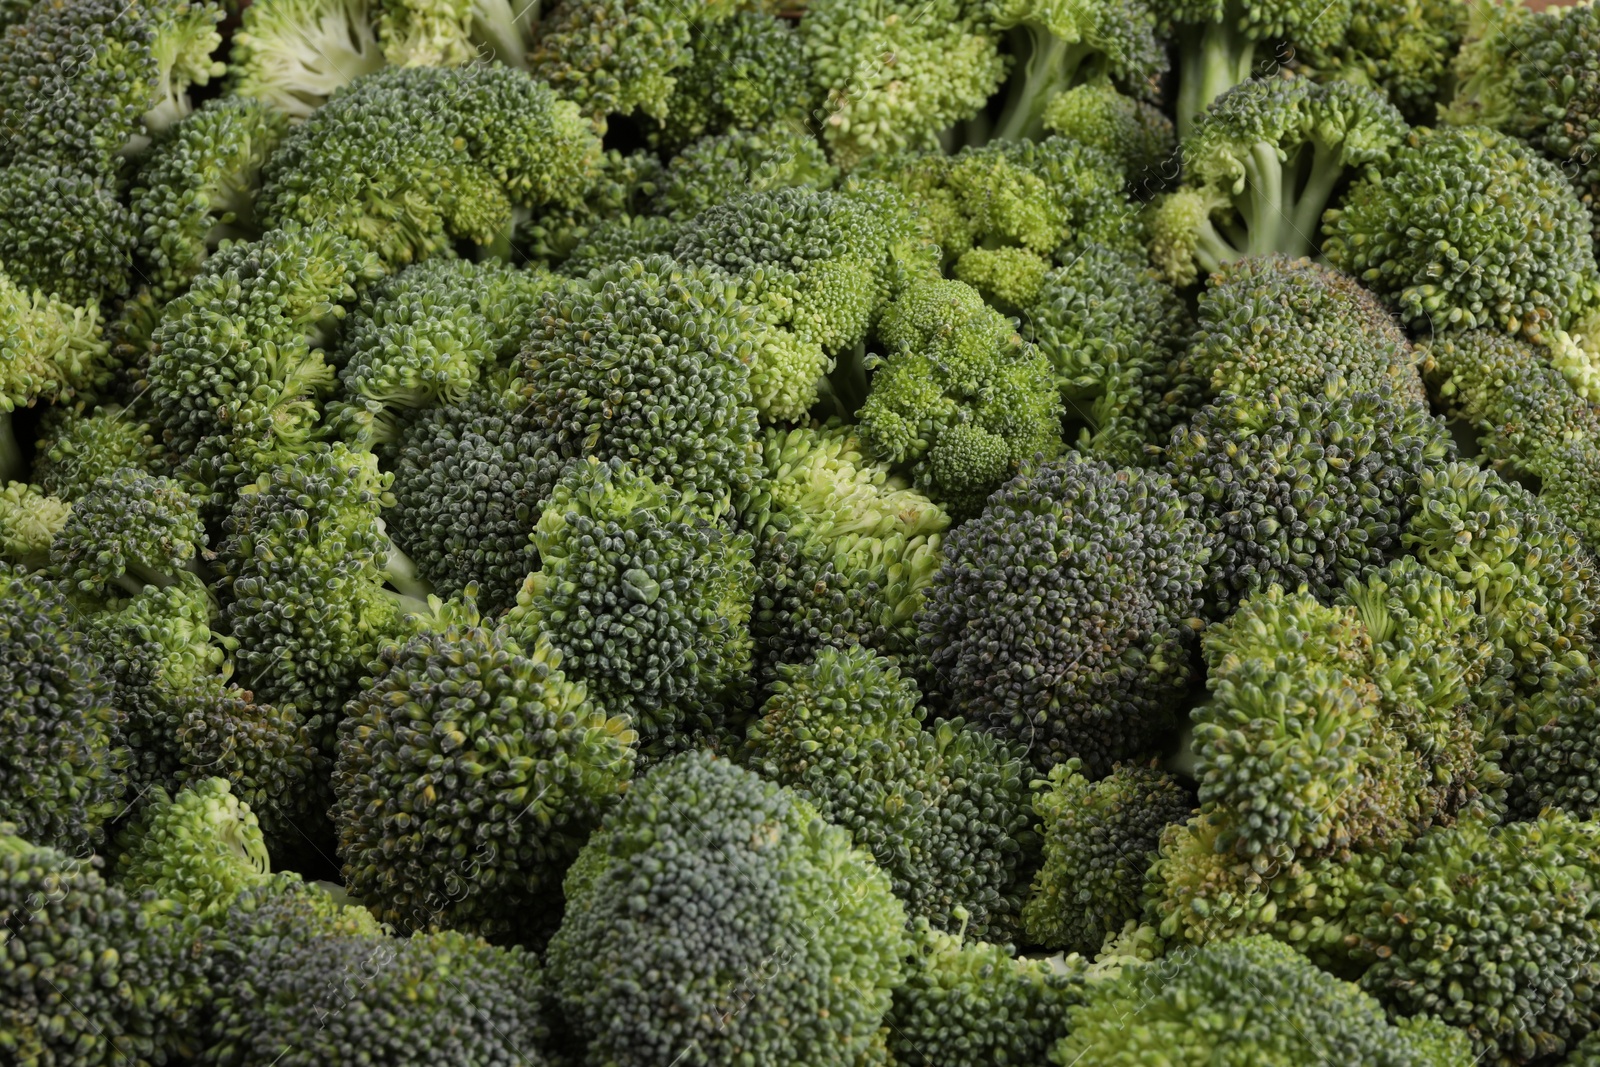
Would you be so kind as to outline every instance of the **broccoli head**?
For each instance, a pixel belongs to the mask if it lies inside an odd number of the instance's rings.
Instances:
[[[32,471],[33,483],[46,493],[70,501],[80,497],[99,480],[127,467],[159,474],[163,468],[164,453],[149,423],[140,421],[133,411],[120,405],[108,404],[87,409],[79,405],[55,405],[44,412],[37,430]]]
[[[224,914],[239,893],[268,879],[270,863],[260,829],[249,807],[232,794],[227,780],[220,778],[196,780],[174,796],[155,788],[137,815],[119,831],[113,877],[130,894],[152,888],[161,900],[210,921]]]
[[[71,514],[71,503],[44,493],[30,483],[8,482],[0,490],[0,558],[28,572],[48,568],[51,544]]]
[[[1079,85],[1050,97],[1042,116],[1044,129],[1097,149],[1117,161],[1135,191],[1158,189],[1176,175],[1165,173],[1173,168],[1177,144],[1173,123],[1158,107],[1146,100],[1121,93],[1104,80]]]
[[[193,568],[207,541],[197,502],[177,481],[128,467],[99,480],[74,502],[71,513],[51,548],[51,565],[76,591],[101,595],[114,586],[137,596],[147,585],[163,588],[177,583],[179,573]]]
[[[1452,60],[1461,44],[1474,6],[1455,0],[1351,0],[1348,30],[1338,40],[1313,38],[1308,42],[1296,42],[1295,64],[1318,80],[1343,80],[1380,89],[1411,122],[1431,122],[1451,83]]]

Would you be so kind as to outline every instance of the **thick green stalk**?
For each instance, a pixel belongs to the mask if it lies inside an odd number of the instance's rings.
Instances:
[[[1019,28],[1011,34],[1015,52],[1027,57],[1020,79],[1014,72],[1007,101],[992,137],[998,141],[1039,140],[1045,135],[1043,117],[1049,101],[1056,93],[1071,87],[1078,69],[1095,52],[1087,46],[1067,42],[1043,29]]]
[[[1179,61],[1179,85],[1176,103],[1177,131],[1180,143],[1189,137],[1197,120],[1218,96],[1249,78],[1254,65],[1255,42],[1232,28],[1226,22],[1196,27],[1183,27]]]

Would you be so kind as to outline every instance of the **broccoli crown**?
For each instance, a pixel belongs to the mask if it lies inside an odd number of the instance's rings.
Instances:
[[[148,423],[140,422],[130,410],[113,404],[86,411],[66,406],[51,407],[43,415],[35,443],[33,481],[42,491],[69,501],[78,499],[100,480],[128,467],[159,473],[164,455]]]
[[[539,553],[530,536],[553,486],[565,465],[545,433],[535,426],[520,390],[490,383],[473,390],[458,405],[425,410],[401,430],[395,449],[393,490],[397,505],[385,513],[389,534],[415,562],[420,574],[444,597],[458,597],[476,585],[476,603],[490,616],[511,607],[526,576],[539,568]]]
[[[571,103],[559,100],[549,87],[518,70],[499,64],[475,64],[463,67],[389,67],[357,80],[292,130],[264,167],[257,205],[263,224],[271,227],[292,219],[308,224],[320,222],[368,247],[394,266],[450,249],[454,238],[470,239],[483,246],[510,236],[513,208],[574,202],[584,194],[600,150],[598,140]]]
[[[1322,392],[1330,378],[1342,377],[1351,390],[1389,392],[1421,402],[1425,400],[1415,352],[1400,325],[1376,297],[1349,276],[1306,260],[1277,254],[1243,259],[1222,268],[1198,299],[1199,326],[1190,353],[1195,372],[1207,380],[1212,393],[1234,393],[1247,396],[1278,392],[1312,395]]]
[[[1461,44],[1467,21],[1467,6],[1452,0],[1351,0],[1349,27],[1340,39],[1322,39],[1314,34],[1309,41],[1296,41],[1296,61],[1316,78],[1346,80],[1380,89],[1413,122],[1433,121],[1441,95],[1450,84],[1451,62]]]
[[[741,700],[752,658],[748,625],[755,585],[751,539],[709,522],[681,496],[620,461],[576,460],[556,484],[532,535],[541,564],[526,580],[506,625],[528,647],[547,639],[574,680],[583,684],[597,704],[616,714],[625,714],[647,741]]]
[[[1085,984],[1081,962],[1016,958],[1008,946],[972,941],[931,928],[925,918],[913,923],[914,950],[887,1021],[889,1050],[895,1063],[913,1067],[986,1067],[1001,1063],[1042,1063],[1052,1045],[1067,1033],[1067,1010],[1081,1001]]]
[[[662,256],[610,265],[547,295],[519,361],[535,417],[564,457],[620,458],[638,464],[645,476],[680,493],[689,504],[718,516],[751,490],[758,461],[757,418],[750,398],[748,361],[754,348],[751,312],[740,305],[730,287]]]
[[[1023,341],[1011,322],[986,305],[977,291],[958,281],[930,281],[911,287],[885,310],[878,331],[884,352],[858,420],[861,437],[875,456],[911,469],[916,486],[952,512],[964,516],[978,512],[989,495],[1034,455],[1052,455],[1060,449],[1060,401],[1048,360],[1036,347]]]
[[[1192,681],[1191,649],[1208,549],[1201,525],[1189,516],[1166,476],[1071,455],[1027,469],[997,492],[980,516],[953,529],[946,542],[946,556],[918,616],[921,649],[953,706],[974,720],[1027,746],[1030,759],[1042,769],[1079,756],[1088,774],[1104,775],[1115,760],[1137,754],[1172,726],[1174,706]]]
[[[197,780],[174,796],[159,788],[152,790],[139,814],[119,831],[113,877],[130,894],[152,888],[161,899],[210,921],[223,914],[240,891],[268,879],[269,860],[259,827],[250,809],[231,793],[228,780],[216,777]]]
[[[1537,340],[1550,328],[1564,328],[1588,294],[1597,271],[1589,216],[1558,167],[1515,138],[1478,127],[1415,131],[1381,172],[1354,183],[1341,207],[1327,213],[1324,252],[1335,267],[1347,271],[1397,307],[1403,320],[1435,333],[1489,326]]]
[[[632,219],[649,209],[653,197],[657,194],[664,167],[656,153],[641,149],[626,154],[611,148],[599,156],[593,169],[590,185],[581,204],[552,205],[518,220],[512,243],[515,254],[533,263],[552,267],[564,260],[595,229],[618,221]],[[581,277],[584,273],[571,272]]]
[[[182,993],[199,982],[203,972],[186,935],[172,924],[157,919],[151,894],[131,896],[101,877],[98,856],[77,857],[21,838],[15,825],[0,822],[0,928],[6,931],[6,953],[0,957],[0,1029],[8,1055],[18,1063],[91,1067],[165,1062],[176,1032],[185,1028],[184,1006],[191,1002]]]
[[[0,697],[0,816],[26,839],[78,856],[100,841],[102,824],[119,812],[126,752],[114,746],[116,723],[112,677],[87,645],[70,604],[44,579],[0,568]]]
[[[1403,531],[1403,542],[1418,561],[1473,597],[1478,611],[1487,621],[1490,638],[1509,655],[1511,676],[1521,691],[1532,692],[1593,652],[1592,628],[1600,598],[1600,583],[1592,557],[1580,540],[1522,487],[1470,464],[1452,463],[1423,473],[1417,484],[1418,503]]]
[[[51,543],[65,524],[71,512],[70,503],[45,494],[31,484],[10,481],[0,488],[0,558],[27,570],[37,570],[48,566]]]
[[[1356,987],[1318,969],[1290,946],[1267,936],[1252,936],[1179,951],[1160,961],[1127,967],[1117,978],[1087,984],[1083,1004],[1070,1010],[1070,1033],[1052,1052],[1052,1062],[1063,1066],[1078,1061],[1122,1065],[1148,1063],[1160,1056],[1173,1063],[1237,1062],[1285,1067],[1319,1062],[1440,1067],[1470,1061],[1471,1052],[1463,1036],[1433,1019],[1389,1021],[1379,1003]]]
[[[232,38],[229,59],[231,90],[237,95],[261,100],[298,121],[308,117],[340,89],[359,77],[381,69],[386,63],[374,26],[379,6],[367,0],[261,0],[243,8],[240,25]]]
[[[770,681],[775,664],[805,662],[820,645],[863,645],[895,656],[913,651],[917,633],[915,615],[940,560],[941,535],[951,520],[941,508],[862,454],[862,443],[852,427],[831,423],[825,426],[766,431],[761,504],[744,522],[756,537],[755,560],[759,581],[751,623],[762,683]]]
[[[284,1067],[310,1067],[344,1059],[356,1049],[367,1063],[392,1067],[419,1062],[448,1062],[468,1065],[514,1063],[546,1067],[546,995],[537,960],[523,949],[500,947],[451,930],[420,933],[404,939],[361,933],[311,934],[270,920],[271,907],[260,907],[251,917],[266,926],[270,949],[256,942],[237,954],[241,967],[224,988],[215,1028],[223,1035],[206,1057],[216,1067],[243,1067],[276,1061]]]
[[[124,468],[95,482],[73,505],[71,513],[51,547],[52,567],[82,593],[100,593],[115,583],[135,595],[146,585],[164,587],[176,581],[176,573],[188,567],[207,543],[196,500],[172,478],[151,475],[134,468]]]
[[[1575,389],[1540,349],[1495,331],[1477,330],[1437,338],[1424,348],[1424,375],[1449,414],[1477,429],[1483,454],[1500,470],[1538,478],[1540,501],[1592,546],[1600,543],[1600,515],[1592,499],[1600,470],[1600,412]]]
[[[399,628],[397,604],[379,584],[390,546],[377,515],[387,490],[388,476],[378,474],[375,456],[336,445],[312,450],[298,459],[273,466],[238,498],[224,525],[227,536],[218,549],[217,564],[223,574],[224,620],[239,646],[234,658],[240,679],[270,703],[294,704],[304,715],[333,715],[354,695],[379,643]]]
[[[1117,763],[1109,775],[1093,783],[1081,773],[1081,761],[1069,760],[1051,769],[1048,782],[1038,782],[1032,810],[1040,818],[1044,863],[1035,878],[1022,916],[1029,940],[1041,946],[1094,957],[1106,939],[1140,916],[1145,875],[1167,825],[1186,821],[1195,807],[1195,795],[1173,776],[1144,764]]]
[[[481,58],[471,38],[475,5],[468,0],[379,0],[376,4],[376,28],[386,62],[398,66],[456,66]]]
[[[676,72],[676,84],[657,128],[650,133],[664,147],[680,148],[701,137],[735,130],[806,131],[816,96],[800,33],[787,21],[773,17],[762,10],[743,10],[697,29],[690,62]]]
[[[695,751],[663,762],[634,784],[620,807],[590,841],[566,882],[567,911],[547,954],[551,982],[569,1024],[593,1061],[624,1065],[669,1062],[680,1055],[702,1064],[769,1063],[846,1066],[871,1058],[909,947],[903,908],[890,891],[889,878],[799,796],[707,753]]]
[[[251,810],[268,850],[275,855],[292,854],[301,844],[302,836],[324,818],[332,802],[328,784],[329,760],[323,755],[302,714],[290,704],[281,706],[257,702],[253,693],[214,681],[191,686],[174,694],[169,702],[178,762],[173,776],[179,783],[197,783],[217,776],[228,781],[232,795]]]
[[[1135,188],[1159,187],[1168,180],[1161,170],[1173,159],[1178,144],[1173,123],[1160,109],[1146,100],[1120,93],[1107,81],[1092,81],[1058,93],[1049,99],[1041,116],[1044,129],[1097,149],[1116,161]]]
[[[831,188],[839,176],[822,149],[806,128],[782,122],[775,126],[754,130],[734,129],[722,134],[702,136],[688,144],[666,164],[650,202],[651,208],[676,219],[690,219],[705,210],[748,193],[759,193],[791,186],[821,189]]]
[[[0,262],[16,284],[80,306],[108,300],[127,291],[137,233],[132,215],[120,199],[120,189],[114,180],[67,163],[34,161],[30,158],[0,169]]]
[[[94,392],[108,383],[108,348],[101,334],[101,321],[97,305],[78,307],[35,289],[30,291],[0,270],[0,413],[32,405],[39,400],[67,402],[80,392]]]
[[[1018,70],[1013,73],[1008,99],[996,125],[995,137],[1007,141],[1042,138],[1046,112],[1060,95],[1079,84],[1110,79],[1139,96],[1154,98],[1167,67],[1167,49],[1156,37],[1157,14],[1144,0],[983,0],[982,13],[996,31],[1009,32]]]
[[[747,736],[747,762],[769,779],[798,791],[829,821],[850,831],[855,845],[873,855],[913,917],[921,916],[941,927],[959,910],[976,934],[1015,928],[1021,893],[1015,876],[1028,823],[1027,776],[1018,752],[999,739],[967,727],[961,720],[941,721],[924,731],[917,687],[889,661],[867,649],[821,647],[809,663],[781,665],[771,694]]]
[[[461,621],[382,650],[375,683],[352,700],[339,727],[339,758],[334,770],[334,816],[348,886],[380,919],[406,931],[439,925],[497,937],[521,933],[543,921],[540,904],[549,899],[562,870],[632,776],[632,734],[625,717],[602,712],[559,669],[561,657],[544,643],[524,652],[504,632]],[[470,854],[470,873],[461,867]]]
[[[936,148],[939,133],[977,114],[1000,85],[1008,65],[975,0],[935,0],[931,3],[886,0],[864,5],[855,0],[809,0],[799,31],[817,91],[827,97],[821,112],[822,137],[837,164],[848,170],[873,154]]]
[[[154,303],[163,304],[183,292],[222,239],[255,237],[254,202],[262,166],[288,133],[289,115],[263,102],[249,97],[231,96],[210,101],[157,139],[142,162],[128,202],[138,237],[133,259]]]
[[[1399,553],[1402,529],[1414,511],[1418,480],[1428,467],[1453,456],[1454,446],[1445,428],[1420,405],[1375,392],[1349,392],[1336,380],[1317,395],[1224,396],[1198,413],[1189,426],[1175,431],[1167,451],[1167,466],[1177,488],[1206,527],[1215,549],[1209,569],[1207,598],[1214,613],[1222,618],[1250,593],[1275,583],[1291,590],[1305,584],[1315,596],[1328,598],[1346,579]]]
[[[1593,1029],[1593,1015],[1580,991],[1600,968],[1600,923],[1596,919],[1597,830],[1594,825],[1554,811],[1534,821],[1497,826],[1477,818],[1423,837],[1414,847],[1396,856],[1368,899],[1358,905],[1356,920],[1364,956],[1371,960],[1361,985],[1403,1015],[1427,1014],[1465,1030],[1481,1062],[1510,1065],[1557,1053]]]
[[[315,343],[356,294],[356,287],[381,276],[381,264],[357,243],[321,226],[305,228],[293,223],[255,242],[229,245],[208,260],[190,289],[169,304],[152,338],[153,348],[146,372],[146,394],[171,450],[191,458],[206,438],[245,441],[261,436],[286,446],[301,446],[313,432],[318,415],[315,400],[333,385],[333,376]]]
[[[1508,776],[1508,809],[1515,818],[1532,820],[1548,809],[1558,809],[1587,820],[1600,812],[1600,752],[1596,752],[1596,738],[1600,736],[1596,713],[1600,708],[1600,678],[1591,664],[1585,662],[1560,673],[1551,684],[1510,705],[1506,749],[1503,760]]]
[[[1069,422],[1083,423],[1085,444],[1090,453],[1142,466],[1151,447],[1164,443],[1175,426],[1200,406],[1200,383],[1183,357],[1195,323],[1186,303],[1137,257],[1099,245],[1089,245],[1070,261],[1044,275],[1035,301],[1022,310],[1022,331],[1051,361]]]

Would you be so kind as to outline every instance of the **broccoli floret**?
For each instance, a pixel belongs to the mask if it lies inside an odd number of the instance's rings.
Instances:
[[[270,951],[246,935],[235,954],[241,965],[223,987],[214,1028],[220,1038],[207,1054],[207,1062],[222,1067],[250,1067],[275,1061],[282,1067],[311,1067],[337,1061],[359,1048],[361,1057],[374,1066],[436,1061],[469,1064],[514,1063],[546,1067],[544,1048],[548,1039],[547,997],[537,959],[521,948],[496,946],[454,931],[433,931],[402,939],[370,934],[316,934],[291,927],[281,933],[281,921],[266,923]]]
[[[319,222],[367,245],[393,266],[451,249],[453,238],[469,239],[481,246],[509,245],[516,209],[578,202],[586,190],[600,152],[599,142],[574,106],[525,73],[497,64],[475,64],[463,67],[388,68],[359,79],[294,129],[264,168],[256,212],[268,228],[292,219],[308,224]]]
[[[1027,773],[1017,751],[998,738],[978,732],[958,719],[937,721],[925,730],[918,687],[889,661],[866,649],[821,647],[810,662],[780,666],[772,692],[747,734],[747,764],[770,780],[793,789],[829,821],[850,831],[855,846],[873,855],[912,915],[943,927],[959,909],[976,935],[1016,929],[1022,893],[1016,877],[1029,821]]]
[[[253,239],[260,236],[254,222],[254,203],[262,166],[288,133],[288,115],[256,99],[233,96],[208,102],[156,141],[143,161],[130,193],[130,208],[138,238],[133,260],[143,284],[138,298],[149,303],[152,315],[186,288],[221,241],[228,239]]]
[[[170,1062],[180,1052],[179,1041],[191,1031],[197,991],[204,988],[203,958],[194,951],[197,939],[181,922],[168,921],[153,894],[130,895],[102,878],[99,858],[86,854],[80,857],[23,839],[14,825],[0,822],[0,928],[6,931],[6,953],[0,957],[0,1031],[7,1054],[15,1063],[91,1067]]]
[[[1468,17],[1474,6],[1457,0],[1351,0],[1349,29],[1339,38],[1295,43],[1295,64],[1319,80],[1342,80],[1379,89],[1413,122],[1429,122],[1451,82],[1451,66],[1467,27]]]
[[[389,533],[441,596],[458,597],[476,585],[476,603],[491,617],[512,606],[526,576],[539,568],[539,555],[531,536],[550,491],[565,465],[547,436],[535,427],[520,389],[490,382],[470,393],[459,405],[424,411],[402,430],[394,449],[394,507],[385,513]]]
[[[986,305],[976,290],[958,281],[931,281],[912,286],[885,310],[877,332],[885,354],[867,362],[877,368],[865,403],[858,414],[860,435],[874,456],[910,470],[916,486],[960,518],[977,513],[991,493],[1035,455],[1051,456],[1060,450],[1060,400],[1048,359],[1018,334],[1013,323]]]
[[[1352,390],[1386,392],[1421,403],[1427,399],[1417,367],[1420,359],[1397,321],[1375,296],[1347,275],[1310,262],[1277,254],[1243,259],[1221,268],[1198,299],[1199,328],[1190,353],[1194,371],[1207,380],[1212,394],[1262,395],[1271,392],[1311,395],[1321,393],[1331,378],[1341,377]]]
[[[980,0],[869,0],[809,0],[799,30],[817,91],[827,99],[819,112],[823,138],[837,164],[848,170],[874,154],[936,149],[941,132],[978,114],[1000,85],[1007,68]]]
[[[951,518],[929,499],[862,454],[862,443],[852,427],[830,422],[827,426],[768,431],[763,446],[762,508],[753,510],[743,524],[755,533],[758,586],[751,623],[761,684],[771,681],[776,664],[805,662],[819,646],[860,644],[894,657],[913,653],[917,634],[915,616],[940,561],[941,536]]]
[[[614,714],[625,714],[646,741],[681,731],[742,707],[753,650],[748,628],[755,584],[751,538],[707,521],[686,499],[619,460],[604,462],[592,459],[575,461],[554,488],[532,535],[540,557],[540,568],[529,575],[506,622],[509,632],[527,648],[545,641],[559,654],[567,675],[587,689],[593,701]]]
[[[154,788],[139,814],[119,831],[113,877],[130,895],[152,888],[162,900],[210,921],[226,911],[238,893],[269,878],[270,863],[261,833],[250,808],[232,794],[226,778],[200,779],[173,796]]]
[[[94,302],[80,308],[36,289],[29,291],[0,269],[0,479],[21,476],[23,457],[12,427],[12,414],[16,409],[33,406],[40,401],[69,402],[79,391],[92,391],[107,382],[107,346],[101,334],[98,306]]]
[[[655,153],[642,150],[625,154],[613,148],[600,155],[593,169],[592,180],[581,205],[548,205],[539,212],[518,218],[511,249],[514,258],[554,269],[597,230],[621,222],[643,222],[658,191],[665,166]],[[586,270],[566,272],[582,278]]]
[[[9,482],[0,489],[0,558],[26,570],[42,570],[48,566],[51,544],[70,516],[71,503],[43,493],[35,486],[20,482]]]
[[[46,410],[39,424],[32,470],[34,483],[43,491],[69,502],[82,496],[94,483],[126,467],[159,474],[163,467],[164,454],[150,426],[125,407],[109,404],[85,411],[76,406],[58,405]]]
[[[757,415],[750,399],[748,362],[753,357],[754,316],[726,285],[661,256],[611,265],[544,297],[543,307],[534,313],[534,330],[518,361],[527,382],[534,419],[565,457],[622,458],[637,464],[645,475],[712,515],[721,515],[750,492],[759,460]]]
[[[1224,0],[1179,0],[1163,9],[1178,47],[1178,96],[1175,107],[1179,139],[1187,140],[1202,115],[1220,97],[1256,74],[1258,45],[1273,45],[1287,38],[1295,49],[1326,50],[1344,40],[1351,17],[1352,0]]]
[[[567,911],[547,954],[551,983],[569,1024],[591,1061],[630,1065],[666,1063],[692,1048],[697,1062],[844,1065],[883,1060],[881,1026],[910,947],[903,908],[868,855],[852,848],[848,831],[830,825],[802,798],[722,759],[698,751],[675,757],[636,781],[620,807],[589,842],[566,883]]]
[[[1595,825],[1555,811],[1532,822],[1495,826],[1487,820],[1466,820],[1454,828],[1429,834],[1392,861],[1356,914],[1363,957],[1372,961],[1362,978],[1362,987],[1387,1002],[1398,1014],[1439,1018],[1467,1032],[1480,1063],[1520,1064],[1558,1053],[1593,1029],[1593,1017],[1581,990],[1600,963],[1600,923],[1595,919],[1600,842]]]
[[[132,255],[137,236],[131,214],[120,199],[119,181],[66,164],[25,161],[0,169],[0,264],[18,286],[46,293],[70,304],[94,307],[124,294],[129,288]]]
[[[0,756],[0,817],[30,841],[80,856],[102,840],[102,825],[120,812],[127,752],[115,743],[118,724],[111,674],[88,644],[73,609],[51,584],[38,577],[25,575],[0,567]]]
[[[1567,328],[1590,295],[1597,272],[1589,215],[1557,166],[1514,138],[1480,127],[1415,131],[1387,165],[1352,185],[1342,206],[1326,214],[1324,251],[1332,265],[1353,275],[1393,305],[1408,325],[1435,333],[1486,327],[1538,340],[1549,330]]]
[[[1154,446],[1166,443],[1174,427],[1198,409],[1202,400],[1201,383],[1184,357],[1195,323],[1187,304],[1137,256],[1092,244],[1044,276],[1035,302],[1021,310],[1022,332],[1051,360],[1069,424],[1080,424],[1079,444],[1092,454],[1132,465],[1145,465]]]
[[[1109,773],[1113,761],[1137,754],[1161,739],[1173,727],[1175,707],[1194,677],[1191,655],[1208,548],[1201,525],[1187,515],[1168,478],[1156,472],[1125,470],[1071,455],[1027,470],[997,492],[982,515],[955,528],[946,540],[945,558],[919,614],[920,647],[951,706],[975,721],[1028,747],[1030,759],[1043,770],[1077,756],[1091,776]]]
[[[560,671],[561,655],[543,643],[522,650],[507,634],[464,619],[382,651],[374,683],[351,701],[339,729],[339,757],[333,773],[335,820],[348,887],[379,919],[407,932],[439,925],[505,940],[553,925],[548,905],[565,866],[620,795],[632,773],[634,735],[624,714],[608,715]],[[472,855],[470,875],[463,881],[462,861]]]
[[[994,30],[1007,34],[1017,70],[1013,71],[1007,100],[995,124],[994,136],[1001,140],[1042,139],[1046,113],[1057,95],[1083,83],[1108,78],[1141,97],[1152,97],[1167,68],[1166,48],[1156,39],[1156,14],[1141,0],[986,0],[982,10]]]
[[[1172,121],[1156,106],[1143,99],[1122,94],[1106,81],[1093,81],[1057,94],[1047,103],[1042,118],[1044,129],[1098,149],[1119,163],[1134,191],[1148,191],[1161,188],[1174,174],[1165,173],[1175,167],[1176,135]]]
[[[1292,590],[1305,584],[1316,597],[1330,597],[1349,577],[1399,554],[1402,528],[1415,512],[1419,478],[1455,451],[1447,429],[1418,403],[1376,392],[1350,392],[1336,379],[1315,394],[1225,395],[1199,412],[1188,426],[1175,431],[1167,450],[1167,467],[1178,490],[1203,522],[1215,548],[1208,570],[1207,600],[1214,617],[1223,618],[1247,595],[1275,583]]]
[[[1507,714],[1506,746],[1503,760],[1508,776],[1508,811],[1517,819],[1532,820],[1547,810],[1559,809],[1584,820],[1600,814],[1600,755],[1595,748],[1600,729],[1595,716],[1600,707],[1600,677],[1587,659],[1560,673],[1552,683],[1510,704]]]
[[[244,8],[240,28],[233,34],[229,59],[230,87],[234,94],[263,101],[297,120],[304,120],[342,88],[361,77],[383,68],[386,61],[376,35],[377,10],[371,0],[259,0]]]
[[[1043,866],[1035,876],[1022,916],[1029,940],[1043,947],[1094,956],[1110,936],[1141,915],[1145,876],[1166,826],[1186,821],[1196,806],[1194,793],[1171,775],[1146,764],[1116,764],[1109,775],[1093,783],[1081,774],[1081,761],[1069,760],[1052,768],[1048,781],[1035,782],[1034,813],[1039,817],[1043,846]]]
[[[674,219],[688,220],[707,209],[750,193],[760,193],[792,186],[819,189],[831,188],[839,176],[808,129],[781,123],[773,128],[760,130],[733,130],[721,135],[708,135],[691,142],[669,161],[650,200],[650,208]]]
[[[911,1067],[990,1067],[995,1064],[1042,1063],[1047,1050],[1067,1032],[1067,1009],[1081,1002],[1085,981],[1083,962],[1016,958],[1009,946],[963,940],[963,936],[933,929],[926,919],[918,919],[911,928],[915,945],[904,984],[896,990],[889,1018],[889,1050],[895,1063]]]
[[[1051,1053],[1051,1062],[1066,1067],[1074,1062],[1127,1066],[1160,1061],[1188,1065],[1231,1062],[1289,1067],[1319,1063],[1359,1063],[1382,1067],[1452,1067],[1472,1060],[1466,1037],[1433,1018],[1389,1021],[1380,1003],[1354,985],[1319,970],[1289,946],[1268,937],[1254,936],[1176,952],[1161,961],[1126,967],[1117,978],[1086,984],[1084,1004],[1069,1010],[1069,1034]]]
[[[1423,472],[1417,483],[1417,503],[1401,534],[1405,545],[1418,561],[1473,597],[1476,609],[1488,622],[1490,638],[1510,656],[1510,675],[1521,691],[1531,693],[1576,664],[1581,666],[1594,652],[1592,628],[1600,598],[1600,579],[1592,556],[1579,539],[1523,488],[1471,464],[1451,463]]]
[[[93,484],[73,505],[71,514],[51,547],[51,566],[80,593],[105,594],[113,585],[137,596],[147,585],[164,588],[177,582],[177,573],[193,568],[207,541],[197,502],[176,480],[125,467]]]
[[[1298,257],[1315,251],[1321,220],[1336,186],[1349,171],[1372,175],[1377,167],[1399,156],[1408,128],[1399,112],[1377,91],[1345,82],[1318,84],[1306,78],[1277,78],[1245,82],[1216,99],[1182,143],[1185,178],[1191,187],[1156,203],[1149,223],[1156,261],[1176,284],[1185,284],[1194,277],[1189,258],[1209,272],[1244,256],[1280,253]]]
[[[1423,348],[1425,373],[1432,391],[1452,418],[1461,420],[1477,432],[1482,455],[1507,474],[1538,479],[1540,501],[1593,547],[1600,544],[1600,512],[1595,505],[1596,489],[1600,484],[1600,410],[1579,394],[1542,351],[1515,338],[1487,330],[1476,330],[1439,338]]]
[[[377,0],[376,29],[386,62],[398,66],[456,66],[481,58],[471,39],[474,6],[471,0]]]
[[[652,140],[665,149],[678,149],[705,135],[741,130],[808,135],[816,94],[800,34],[791,22],[773,17],[762,10],[745,10],[695,30],[692,61],[676,72],[676,83],[658,127],[650,131]]]

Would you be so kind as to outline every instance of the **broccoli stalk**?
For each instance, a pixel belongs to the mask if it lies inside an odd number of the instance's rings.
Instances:
[[[1256,41],[1242,31],[1230,20],[1192,28],[1180,37],[1178,53],[1179,73],[1177,98],[1175,102],[1179,137],[1186,140],[1211,103],[1230,89],[1248,80],[1254,67]]]
[[[471,0],[471,39],[487,59],[492,59],[520,69],[527,69],[527,56],[534,32],[540,21],[543,5],[542,0]]]

